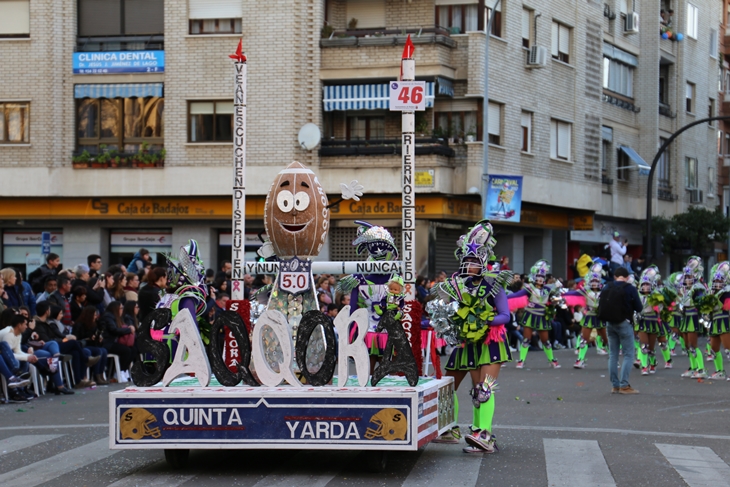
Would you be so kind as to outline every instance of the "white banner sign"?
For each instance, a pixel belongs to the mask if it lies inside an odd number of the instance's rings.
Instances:
[[[39,232],[5,232],[3,235],[3,245],[12,245],[16,246],[23,245],[34,245],[36,244],[40,247],[42,240],[42,232],[38,231]],[[63,233],[51,232],[51,246],[59,246],[63,245]]]
[[[112,246],[149,247],[170,247],[172,244],[172,233],[111,233],[110,239]]]
[[[389,84],[390,89],[389,106],[390,111],[424,111],[426,108],[426,82],[420,81],[394,81]]]

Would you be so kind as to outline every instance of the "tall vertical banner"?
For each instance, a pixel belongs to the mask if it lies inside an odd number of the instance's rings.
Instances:
[[[490,175],[488,185],[487,204],[488,218],[493,221],[516,222],[520,222],[522,196],[523,176],[497,175]]]
[[[416,278],[415,259],[415,189],[414,182],[415,150],[415,110],[425,110],[425,82],[415,82],[415,61],[413,57],[415,49],[409,35],[405,44],[401,61],[400,81],[390,83],[389,110],[402,112],[402,242],[403,278],[405,286],[405,305],[401,323],[411,346],[417,366],[417,370],[421,370],[421,340],[420,325],[422,309],[420,304],[415,298],[415,282]]]
[[[247,61],[246,57],[242,52],[242,40],[239,41],[236,53],[228,57],[235,59],[234,68],[234,135],[233,140],[234,160],[233,191],[232,226],[232,281],[231,299],[235,301],[244,299],[244,286],[245,232],[245,178],[246,156],[246,101]]]

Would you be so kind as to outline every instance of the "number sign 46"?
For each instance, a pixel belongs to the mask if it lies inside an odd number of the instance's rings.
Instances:
[[[308,273],[304,272],[280,272],[280,288],[283,290],[293,294],[301,293],[309,289],[310,283]]]
[[[426,101],[425,93],[426,83],[422,81],[398,81],[390,83],[389,107],[391,111],[422,111],[426,109]]]

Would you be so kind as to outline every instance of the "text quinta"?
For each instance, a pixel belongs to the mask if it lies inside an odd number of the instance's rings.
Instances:
[[[184,408],[174,409],[170,408],[165,410],[163,414],[163,422],[167,425],[221,426],[242,425],[238,410],[234,408],[229,410],[226,408]]]

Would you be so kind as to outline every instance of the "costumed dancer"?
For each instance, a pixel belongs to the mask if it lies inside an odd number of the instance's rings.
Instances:
[[[383,311],[383,303],[387,301],[389,284],[396,276],[389,274],[373,274],[369,275],[353,274],[340,280],[337,290],[343,293],[351,293],[350,300],[352,314],[359,308],[366,308],[368,312],[369,327],[364,341],[369,351],[371,369],[372,373],[378,360],[384,353],[388,337],[387,332],[378,332],[377,328]],[[381,226],[376,226],[364,221],[355,221],[359,225],[356,238],[352,243],[358,254],[368,253],[367,261],[392,261],[398,259],[398,252],[394,239],[388,230]],[[351,326],[351,334],[356,333],[356,326]],[[352,341],[356,336],[351,336]]]
[[[471,391],[473,410],[473,423],[470,432],[465,438],[469,446],[463,450],[467,453],[492,453],[498,450],[495,438],[491,433],[495,405],[494,392],[497,386],[496,381],[503,363],[511,361],[505,325],[511,317],[504,288],[513,279],[510,270],[497,273],[488,271],[488,262],[494,259],[493,248],[496,243],[491,224],[486,220],[481,220],[458,240],[455,254],[460,263],[460,272],[433,287],[432,291],[449,303],[450,323],[451,328],[448,336],[455,337],[458,344],[454,349],[446,365],[446,375],[455,378],[454,392],[455,416],[458,417],[458,403],[456,391],[468,372],[474,385]],[[461,435],[459,428],[455,428],[433,441],[441,443],[458,443]],[[428,303],[435,314],[439,302],[443,305],[443,301]]]
[[[206,320],[202,319],[205,314],[208,291],[204,282],[205,276],[205,268],[199,256],[198,241],[190,239],[186,245],[181,247],[176,258],[171,254],[165,255],[168,265],[168,289],[157,304],[156,308],[166,308],[171,310],[173,319],[181,309],[186,308],[197,321],[203,342],[206,346],[209,342],[210,326]],[[177,338],[176,334],[167,334],[167,328],[162,330],[149,330],[152,338],[159,341],[166,341],[170,351],[170,359],[171,363],[175,353]]]
[[[700,315],[700,301],[707,290],[702,280],[703,270],[702,259],[697,256],[690,256],[683,270],[683,286],[679,295],[680,303],[683,312],[683,316],[679,329],[686,345],[690,363],[690,368],[680,376],[695,378],[706,378],[702,353],[697,347],[698,335],[701,330]]]
[[[604,343],[607,343],[606,324],[602,322],[598,319],[598,306],[601,289],[603,285],[602,272],[602,265],[599,263],[593,263],[589,272],[584,279],[585,286],[581,289],[567,292],[562,295],[569,306],[574,306],[579,303],[584,306],[583,318],[580,324],[582,328],[581,333],[581,337],[578,345],[579,355],[573,367],[580,369],[585,368],[585,359],[588,349],[588,345],[591,339],[592,330],[596,330],[598,335],[602,338]],[[606,354],[605,350],[597,347],[598,354]]]
[[[667,338],[667,346],[671,356],[676,356],[675,345],[679,342],[681,350],[686,351],[685,343],[679,332],[679,327],[681,323],[683,314],[681,308],[678,304],[679,295],[683,285],[683,276],[682,272],[676,272],[671,274],[664,284],[663,289],[665,293],[673,297],[670,301],[672,309],[665,322],[671,332]]]
[[[711,317],[712,321],[709,330],[711,348],[714,353],[714,360],[715,372],[708,378],[717,380],[726,379],[726,374],[724,370],[723,355],[721,352],[721,346],[730,351],[730,316],[728,312],[730,309],[730,263],[725,261],[714,265],[711,271],[712,285],[711,293],[718,298],[716,305]]]
[[[510,312],[524,307],[525,312],[522,325],[524,328],[523,341],[519,346],[520,358],[515,367],[522,369],[529,349],[533,332],[538,332],[540,341],[542,342],[543,350],[552,368],[561,368],[558,362],[554,357],[552,347],[549,338],[549,331],[553,329],[549,318],[554,314],[554,306],[550,299],[559,291],[557,285],[553,290],[546,286],[547,276],[551,270],[547,261],[540,259],[532,267],[529,274],[529,282],[524,284],[522,289],[508,296],[509,300]]]
[[[656,290],[657,285],[661,278],[658,269],[655,265],[651,265],[642,271],[639,280],[639,294],[643,307],[635,324],[635,332],[637,332],[640,345],[639,354],[642,375],[654,374],[656,362],[655,355],[655,345],[661,330],[659,315],[662,305],[657,295],[662,296]]]

